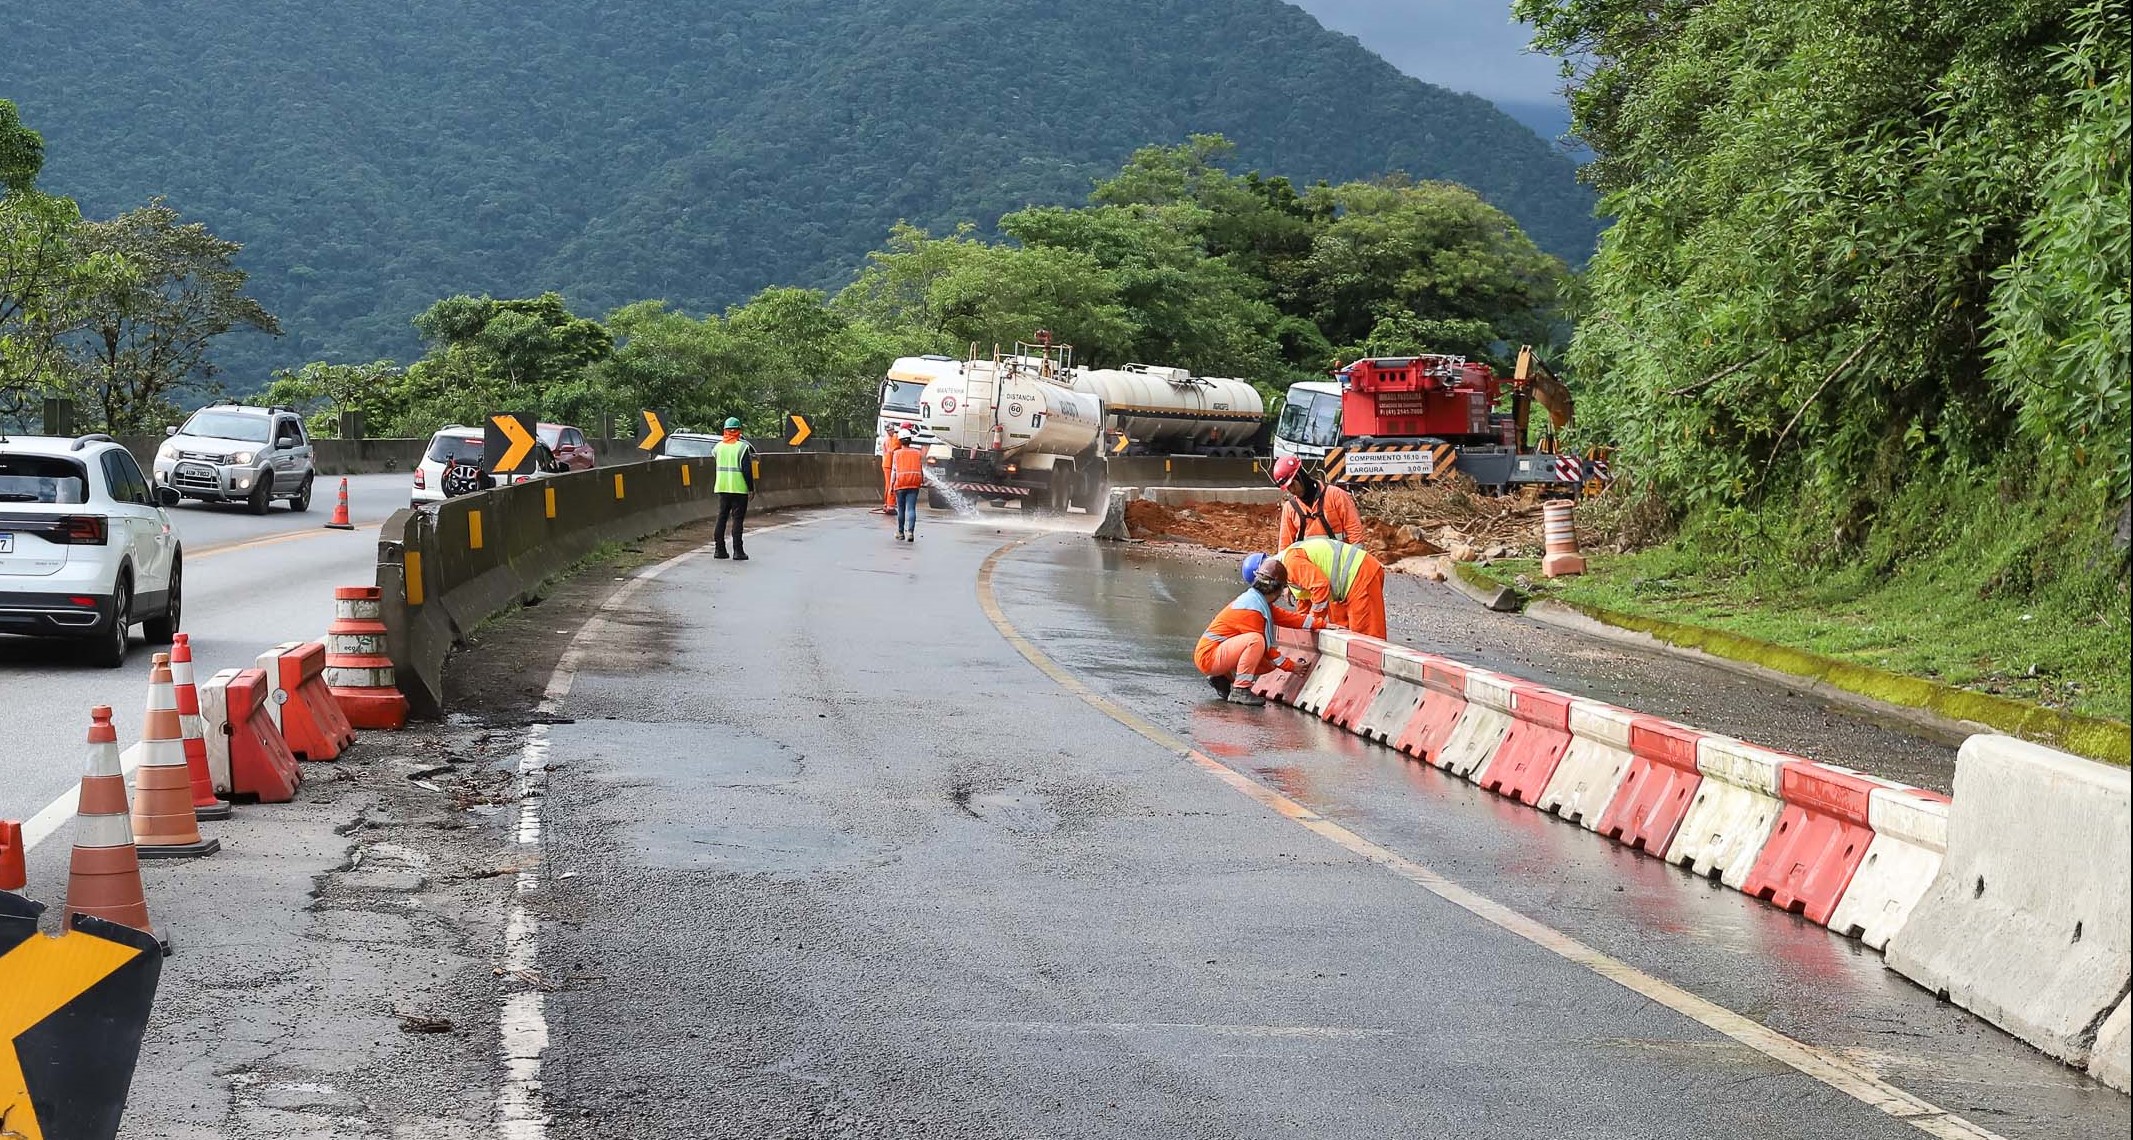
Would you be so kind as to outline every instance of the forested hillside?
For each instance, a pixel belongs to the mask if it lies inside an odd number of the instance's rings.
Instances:
[[[0,43],[0,89],[44,135],[51,155],[40,185],[104,217],[158,196],[242,247],[253,290],[288,333],[270,352],[231,346],[228,385],[243,391],[271,364],[415,355],[411,316],[451,292],[529,295],[556,287],[582,312],[655,296],[697,312],[725,306],[773,283],[839,287],[900,218],[938,230],[1035,203],[1080,201],[1136,147],[1212,130],[1236,141],[1239,166],[1336,181],[1394,170],[1465,183],[1513,215],[1542,248],[1577,263],[1589,252],[1598,226],[1567,159],[1486,102],[1421,84],[1279,0],[621,0],[594,6],[543,0],[234,5],[208,0],[85,0],[11,7]]]

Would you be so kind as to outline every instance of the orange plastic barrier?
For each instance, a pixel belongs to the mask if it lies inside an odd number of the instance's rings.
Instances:
[[[261,803],[290,803],[301,784],[300,769],[268,710],[269,685],[265,672],[255,669],[223,669],[200,688],[211,769],[218,790],[254,797]]]
[[[1328,698],[1321,714],[1323,719],[1342,728],[1352,728],[1384,686],[1383,665],[1385,643],[1358,635],[1348,641],[1345,651],[1348,668],[1335,692]]]
[[[1697,741],[1703,734],[1692,728],[1639,713],[1632,718],[1630,737],[1632,764],[1595,830],[1630,847],[1663,857],[1702,779],[1697,763]]]
[[[1489,790],[1529,805],[1537,804],[1571,742],[1569,727],[1571,696],[1523,682],[1513,684],[1513,725],[1487,768],[1481,785]]]
[[[1825,926],[1866,855],[1874,837],[1868,814],[1872,789],[1893,786],[1841,767],[1809,762],[1787,764],[1780,776],[1780,791],[1784,806],[1775,828],[1742,888],[1743,892]]]
[[[21,891],[27,888],[25,853],[20,822],[11,820],[0,820],[0,890]]]
[[[1302,662],[1294,673],[1272,669],[1261,675],[1251,690],[1266,699],[1284,704],[1292,704],[1308,679],[1319,658],[1315,635],[1280,627],[1276,631],[1276,644],[1281,651]]]
[[[302,761],[330,761],[355,740],[354,731],[325,683],[325,644],[321,642],[285,643],[261,655],[257,663],[272,684],[270,709],[291,752]]]
[[[1442,658],[1430,657],[1423,666],[1423,700],[1413,717],[1395,740],[1393,746],[1413,757],[1435,764],[1441,749],[1452,733],[1466,707],[1466,667]]]

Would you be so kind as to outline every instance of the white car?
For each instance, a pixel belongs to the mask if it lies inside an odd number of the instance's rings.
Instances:
[[[182,550],[166,508],[179,501],[174,487],[152,487],[127,449],[101,434],[74,439],[0,436],[0,633],[91,639],[95,662],[114,669],[124,663],[131,627],[139,622],[151,644],[169,644],[180,627]]]
[[[444,485],[446,472],[455,463],[482,467],[486,429],[452,424],[433,435],[421,461],[413,471],[411,498],[413,504],[438,503],[453,495],[495,486],[495,477],[484,475],[481,486],[447,491]],[[535,473],[510,476],[510,482],[519,483],[564,470],[564,466],[546,444],[536,440],[534,447]]]

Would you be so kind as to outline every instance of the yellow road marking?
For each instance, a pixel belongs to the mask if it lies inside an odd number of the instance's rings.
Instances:
[[[1047,676],[1107,716],[1164,749],[1185,758],[1259,804],[1478,917],[1685,1016],[1866,1105],[1942,1140],[2000,1140],[2004,1138],[1889,1084],[1845,1058],[1797,1040],[1609,956],[1527,916],[1465,888],[1426,867],[1369,840],[1194,748],[1190,743],[1101,694],[1050,659],[1012,625],[997,602],[993,586],[996,568],[1006,555],[1032,540],[1024,539],[1000,547],[989,556],[978,571],[977,592],[981,609],[1007,642]]]
[[[349,532],[321,528],[296,530],[261,537],[185,550],[186,559],[196,560],[234,551],[335,534],[344,534]],[[385,519],[355,523],[353,527],[358,531],[381,527]]]

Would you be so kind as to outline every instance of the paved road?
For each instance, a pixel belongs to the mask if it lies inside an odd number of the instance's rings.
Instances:
[[[1915,1129],[1748,1046],[1725,1026],[1762,1023],[2005,1137],[2124,1137],[2128,1102],[1915,989],[1854,943],[1292,713],[1214,704],[1186,659],[1205,615],[1237,591],[1229,565],[1043,536],[1001,557],[994,578],[1001,617],[1078,685],[1210,757],[1214,772],[1126,726],[1024,660],[977,603],[981,565],[1014,534],[930,518],[916,546],[892,545],[880,523],[847,512],[760,536],[748,565],[697,558],[667,570],[589,640],[550,742],[539,976],[552,980],[544,1083],[557,1137],[841,1136],[1904,1137]],[[1695,1022],[1504,926],[1522,914],[1727,1013]],[[1841,744],[1860,727],[1783,716],[1794,747]]]
[[[266,516],[253,516],[240,508],[189,503],[171,511],[185,552],[185,627],[192,636],[197,673],[202,680],[220,668],[250,664],[260,651],[280,641],[321,637],[332,615],[332,588],[373,582],[377,526],[408,499],[407,475],[350,476],[352,531],[325,530],[339,479],[324,480],[310,511],[298,515],[277,504]],[[27,819],[77,784],[90,706],[111,703],[123,742],[136,739],[144,706],[150,649],[136,637],[135,651],[123,670],[107,670],[88,664],[76,648],[64,642],[0,636],[0,806],[0,818]]]

